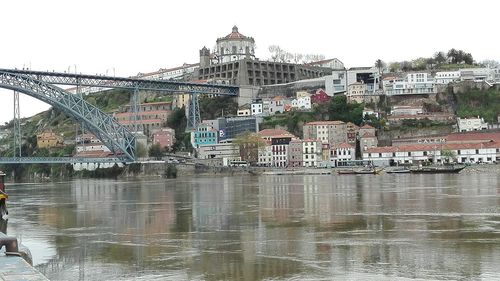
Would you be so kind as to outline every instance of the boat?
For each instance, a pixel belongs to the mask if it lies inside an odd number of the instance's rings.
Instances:
[[[388,170],[387,169],[386,173],[392,173],[396,174],[405,173],[410,173],[410,169],[402,168],[396,168],[398,169]]]
[[[358,169],[340,170],[336,172],[340,175],[349,174],[359,175],[357,174],[379,174],[382,170],[383,169],[369,168],[361,168],[363,169]]]
[[[424,166],[410,169],[411,174],[412,173],[428,173],[432,174],[439,173],[458,173],[466,167],[467,166],[465,166],[443,165],[441,166]]]

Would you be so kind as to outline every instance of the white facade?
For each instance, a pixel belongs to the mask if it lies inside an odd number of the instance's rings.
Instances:
[[[448,72],[437,72],[435,76],[435,80],[436,84],[447,84],[453,82],[460,81],[461,77],[460,75],[460,71],[450,71]]]
[[[272,166],[273,162],[273,158],[272,147],[270,143],[259,150],[258,155],[259,153],[258,160],[258,166],[265,166],[267,167]]]
[[[259,101],[253,101],[251,105],[251,115],[262,115],[263,111],[263,103],[260,99]]]
[[[237,115],[238,116],[250,116],[251,114],[251,109],[245,108],[240,108],[239,110],[238,108]]]
[[[363,103],[364,101],[364,97],[366,93],[367,89],[366,84],[365,84],[361,82],[355,82],[357,83],[350,84],[348,87],[348,91],[346,96],[349,103],[353,103],[354,102],[359,103]]]
[[[302,143],[302,158],[303,166],[306,167],[318,167],[320,162],[322,161],[321,157],[322,153],[322,146],[321,141],[317,140],[304,140]]]
[[[363,152],[363,160],[371,160],[377,165],[388,165],[392,162],[397,163],[413,163],[421,161],[428,161],[436,163],[454,162],[459,163],[494,163],[500,159],[500,143],[491,144],[485,143],[463,144],[425,145],[420,145],[393,147],[382,147],[376,148]],[[452,158],[442,155],[442,150],[449,150],[453,154]]]
[[[338,163],[353,160],[355,160],[355,147],[348,144],[341,144],[341,145],[334,147],[333,146],[330,150],[330,162],[335,163],[336,166],[338,166]]]
[[[380,115],[378,111],[375,111],[372,109],[365,108],[362,113],[363,118],[364,118],[369,115],[372,115],[376,117],[376,118],[380,118]]]
[[[80,145],[77,145],[75,148],[77,153],[87,151],[97,151],[110,152],[110,149],[102,143],[98,142],[99,143],[92,143]]]
[[[435,81],[429,74],[425,73],[411,73],[406,76],[404,80],[400,79],[396,79],[392,81],[388,81],[384,86],[384,91],[386,95],[397,95],[420,94],[431,94],[436,93],[435,85]]]
[[[461,82],[462,81],[484,81],[488,79],[489,76],[490,78],[490,73],[491,69],[487,68],[466,68],[464,69],[460,69]]]
[[[238,28],[234,26],[230,34],[222,38],[217,39],[217,44],[215,52],[217,58],[219,63],[224,63],[241,60],[246,58],[251,59],[255,59],[255,40],[251,37],[247,37],[238,32]]]
[[[311,109],[311,98],[307,96],[308,97],[301,97],[292,100],[292,107],[304,110]]]
[[[457,118],[457,121],[458,131],[461,132],[473,131],[484,130],[488,128],[488,124],[485,122],[483,118],[482,118],[476,117],[478,118]]]
[[[342,93],[347,91],[346,86],[346,79],[347,71],[345,70],[334,70],[331,75],[325,76],[325,91],[327,95],[332,96],[338,93]]]
[[[91,171],[93,171],[98,168],[111,168],[115,165],[116,165],[121,168],[122,167],[125,165],[122,163],[74,163],[73,165],[72,163],[73,169],[73,170],[78,171],[86,170]]]
[[[393,106],[391,109],[391,115],[414,115],[423,114],[424,111],[422,106]]]

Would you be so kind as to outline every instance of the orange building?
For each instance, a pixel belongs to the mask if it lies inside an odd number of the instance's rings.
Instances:
[[[37,147],[39,148],[43,148],[62,147],[63,145],[63,138],[50,131],[48,132],[41,132],[43,133],[37,135]]]

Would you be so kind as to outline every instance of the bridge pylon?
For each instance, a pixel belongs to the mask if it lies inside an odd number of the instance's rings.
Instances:
[[[200,111],[199,106],[199,102],[198,98],[199,94],[194,92],[193,92],[190,97],[189,109],[188,114],[188,120],[186,128],[186,132],[190,132],[196,130],[197,127],[199,123],[201,123]]]

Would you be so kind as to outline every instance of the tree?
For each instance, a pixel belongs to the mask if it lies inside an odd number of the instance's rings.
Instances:
[[[396,72],[400,70],[400,66],[401,67],[399,62],[393,62],[389,64],[389,71],[392,72]]]
[[[240,156],[243,161],[247,161],[251,165],[255,165],[258,161],[259,150],[262,150],[266,143],[257,133],[245,132],[245,133],[238,135],[232,143],[239,148]]]
[[[404,73],[405,72],[412,70],[412,66],[411,62],[407,61],[403,61],[402,63],[401,61],[401,69]]]
[[[149,149],[149,157],[152,157],[158,160],[159,158],[160,160],[163,156],[164,150],[160,145],[159,143],[156,143],[152,145],[151,146]]]
[[[380,75],[384,74],[383,73],[383,71],[386,65],[381,59],[377,59],[375,63],[375,67],[377,67],[379,74]]]
[[[495,60],[489,59],[485,59],[487,60],[483,60],[480,64],[484,67],[496,68],[500,67],[500,62]]]
[[[439,65],[445,63],[446,61],[446,56],[444,52],[440,51],[441,52],[436,52],[434,55],[434,57],[435,63]]]
[[[458,51],[455,49],[453,48],[449,50],[447,54],[448,59],[452,61],[451,62],[455,64],[456,62],[457,64],[457,59]]]
[[[425,70],[427,67],[427,59],[421,57],[413,60],[412,59],[411,68],[413,70],[420,70],[418,71]]]
[[[445,150],[441,150],[441,157],[447,162],[445,163],[450,163],[450,160],[454,162],[456,159],[456,155],[454,151],[443,149]]]
[[[465,64],[467,64],[472,65],[474,62],[473,58],[471,54],[472,53],[465,53],[463,57],[463,60]]]
[[[220,117],[224,115],[236,115],[238,109],[238,105],[234,98],[227,96],[212,97],[204,96],[199,99],[200,114],[202,120],[207,120],[214,119]]]
[[[287,52],[279,46],[277,45],[272,45],[270,46],[269,47],[269,52],[271,53],[271,57],[272,61],[277,62],[285,62],[286,58],[285,57]]]
[[[185,113],[185,109],[183,106],[182,108],[178,108],[174,109],[167,121],[167,125],[175,130],[175,137],[176,139],[174,144],[172,148],[173,151],[177,151],[183,144],[184,135],[187,123],[187,119]]]
[[[139,157],[146,157],[147,155],[147,151],[145,146],[141,143],[136,143],[136,156]]]

